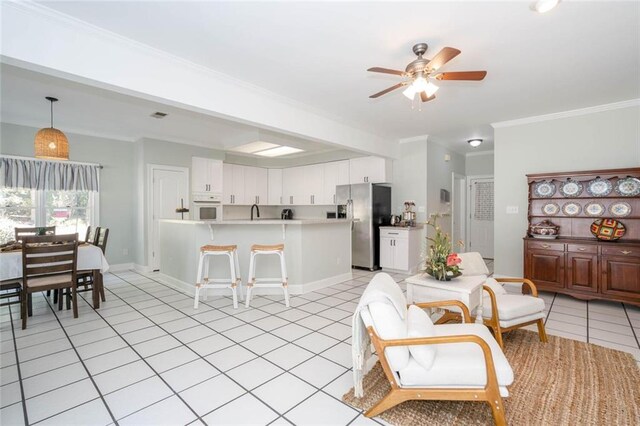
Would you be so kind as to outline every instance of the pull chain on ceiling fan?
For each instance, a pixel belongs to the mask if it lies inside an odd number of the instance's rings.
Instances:
[[[445,47],[430,60],[423,57],[429,47],[426,43],[420,43],[413,46],[413,51],[417,58],[406,66],[405,71],[378,67],[370,68],[366,71],[396,75],[409,79],[370,96],[370,98],[376,98],[402,87],[407,87],[402,93],[412,101],[418,93],[421,101],[426,102],[435,99],[435,94],[439,88],[432,80],[455,80],[478,81],[483,80],[487,73],[486,71],[437,72],[441,67],[461,53],[460,50],[450,47]]]

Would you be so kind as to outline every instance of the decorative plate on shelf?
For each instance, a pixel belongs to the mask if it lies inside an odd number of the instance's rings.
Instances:
[[[613,188],[612,184],[609,180],[598,177],[588,183],[586,189],[588,194],[594,197],[601,197],[606,196],[610,194]]]
[[[602,216],[606,210],[604,205],[600,203],[596,202],[592,202],[584,206],[584,213],[589,216],[596,217]]]
[[[620,222],[614,219],[608,218],[604,218],[600,219],[596,219],[592,224],[590,229],[592,234],[597,238],[601,240],[610,241],[616,240],[621,238],[625,234],[626,230],[625,226]]]
[[[617,202],[612,204],[611,204],[609,208],[609,212],[614,216],[619,217],[625,217],[630,215],[631,213],[631,205],[625,202]]]
[[[570,179],[560,184],[560,191],[564,196],[569,197],[578,197],[583,191],[583,186],[581,182],[575,181]]]
[[[556,215],[560,210],[560,208],[558,204],[554,203],[546,203],[542,208],[543,213],[547,215]]]
[[[534,187],[534,194],[538,197],[550,197],[555,194],[556,188],[554,184],[549,181],[538,182]]]
[[[626,196],[635,196],[640,195],[640,179],[633,177],[627,177],[618,180],[615,186],[615,190],[619,195]]]
[[[581,205],[575,202],[567,202],[562,206],[562,210],[565,215],[570,216],[574,216],[579,215],[581,211]]]

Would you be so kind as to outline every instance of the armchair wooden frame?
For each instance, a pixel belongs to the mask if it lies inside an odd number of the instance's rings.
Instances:
[[[491,350],[488,344],[481,337],[474,335],[464,335],[382,340],[370,325],[367,329],[377,353],[385,375],[391,386],[391,391],[364,414],[368,417],[373,417],[403,402],[410,400],[448,400],[485,401],[490,405],[496,426],[502,426],[506,425],[503,402],[501,397]],[[439,388],[403,388],[399,386],[386,358],[384,351],[386,347],[437,344],[444,344],[473,343],[478,345],[482,349],[487,373],[487,382],[484,388],[463,388],[459,389]],[[468,307],[461,302],[452,300],[414,304],[421,308],[434,308],[455,305],[461,309],[464,322],[471,323]]]
[[[487,319],[483,319],[484,324],[491,329],[497,341],[501,348],[503,347],[502,333],[533,324],[537,324],[539,337],[541,342],[546,343],[548,340],[544,324],[544,318],[525,322],[509,327],[501,327],[500,322],[495,293],[488,286],[484,285],[483,290],[487,292],[491,300],[492,312],[491,318]],[[522,283],[527,286],[530,292],[533,297],[538,297],[537,289],[535,285],[531,280],[524,278],[495,278],[496,281],[503,283]]]

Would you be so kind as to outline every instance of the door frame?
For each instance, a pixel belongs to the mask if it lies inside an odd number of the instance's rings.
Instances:
[[[494,201],[495,199],[495,179],[493,174],[489,175],[475,175],[467,176],[466,187],[466,192],[467,214],[465,215],[466,221],[465,227],[466,239],[466,243],[470,242],[471,234],[471,191],[471,185],[473,180],[478,179],[493,179],[494,183]],[[494,242],[494,257],[495,255],[495,203],[494,206],[494,236],[493,234]]]
[[[451,211],[451,217],[452,221],[451,226],[452,241],[451,239],[452,250],[455,252],[463,252],[459,247],[456,251],[457,240],[462,240],[465,244],[464,251],[466,251],[466,247],[467,235],[466,231],[467,227],[467,208],[468,202],[467,187],[468,177],[462,174],[452,172]],[[461,207],[456,205],[457,189],[456,180],[460,180],[464,182],[463,186],[464,188]],[[459,207],[463,210],[462,212],[461,235],[457,235],[454,233],[455,229],[455,224],[459,219],[459,212],[457,211]]]
[[[152,271],[156,270],[153,253],[154,249],[153,243],[154,239],[153,221],[154,191],[153,173],[157,170],[165,170],[185,173],[186,177],[186,199],[185,201],[188,207],[190,205],[190,201],[189,197],[190,193],[190,178],[189,167],[163,165],[155,164],[147,164],[147,207],[146,211],[147,231],[147,248],[146,252],[147,258],[147,264],[150,270]]]

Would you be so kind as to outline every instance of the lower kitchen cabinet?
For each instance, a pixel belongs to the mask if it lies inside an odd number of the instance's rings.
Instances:
[[[539,289],[566,294],[582,299],[600,299],[618,301],[640,305],[640,241],[620,241],[614,242],[575,238],[561,238],[548,242],[526,237],[524,243],[524,276],[532,280]]]
[[[422,227],[403,228],[397,227],[380,227],[380,267],[385,270],[389,270],[411,274],[416,272],[420,269],[421,263],[421,247]]]

